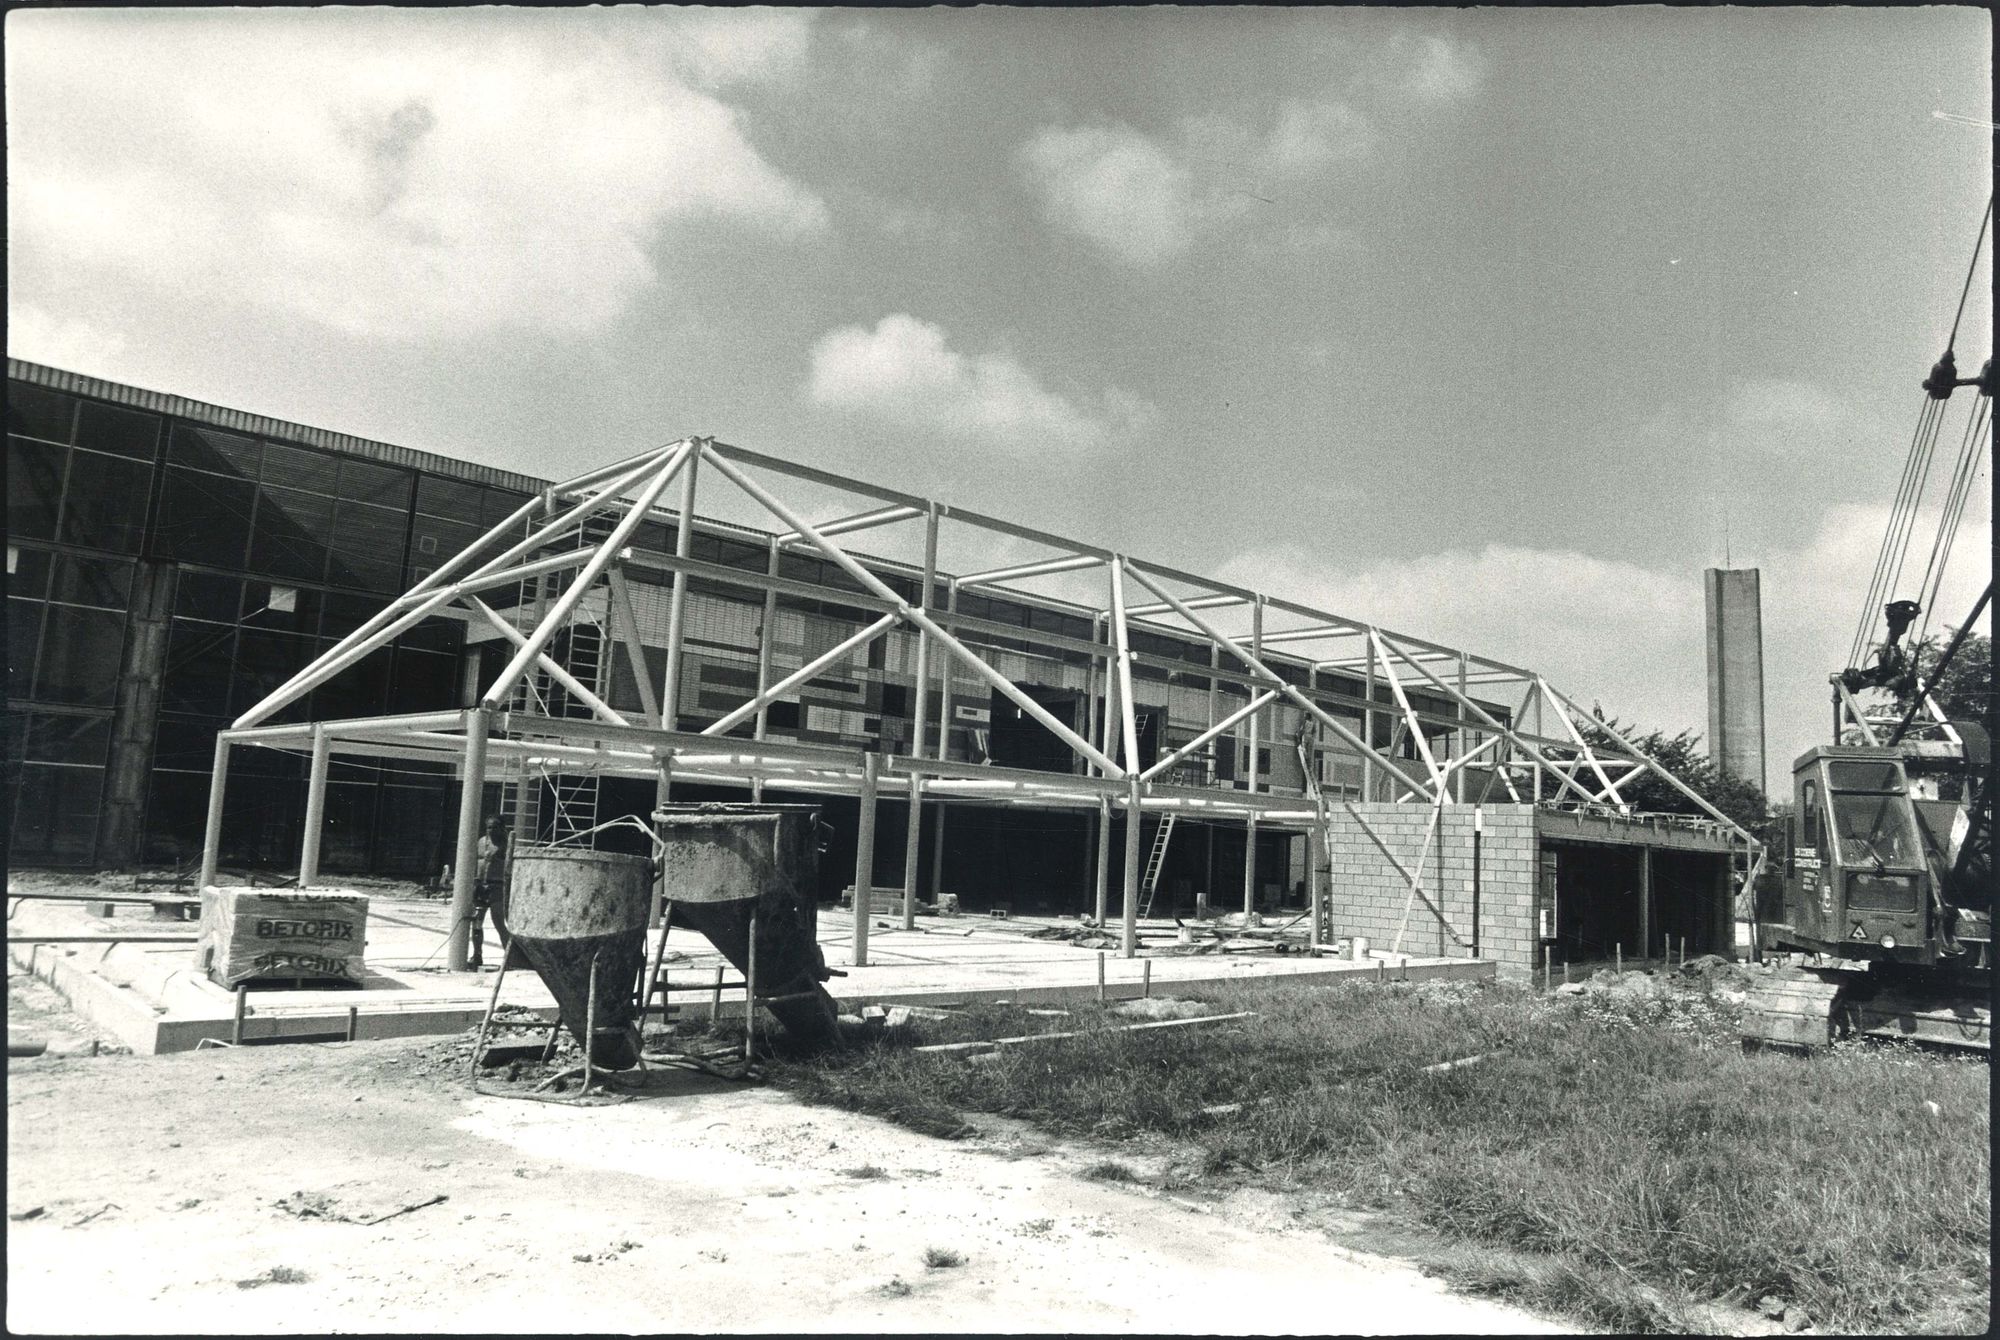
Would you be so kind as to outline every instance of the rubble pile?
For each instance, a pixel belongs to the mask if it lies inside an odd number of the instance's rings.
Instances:
[[[1714,955],[1705,955],[1672,969],[1617,971],[1602,968],[1584,980],[1556,986],[1555,997],[1568,1002],[1599,1023],[1621,1028],[1659,1027],[1696,1036],[1706,1045],[1735,1045],[1738,1038],[1737,1024],[1749,990],[1769,968],[1763,965],[1738,964]]]

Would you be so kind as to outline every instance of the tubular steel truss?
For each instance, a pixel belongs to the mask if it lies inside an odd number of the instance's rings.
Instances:
[[[202,881],[215,879],[229,752],[238,745],[312,750],[300,885],[316,880],[327,774],[333,754],[449,763],[463,779],[453,868],[455,925],[469,922],[483,780],[563,773],[651,778],[663,803],[674,780],[861,797],[854,956],[865,962],[875,802],[884,784],[906,790],[914,815],[926,800],[1094,808],[1100,816],[1096,906],[1105,913],[1108,821],[1112,809],[1244,822],[1324,837],[1331,812],[1317,772],[1324,754],[1360,763],[1360,797],[1443,807],[1503,800],[1632,813],[1623,788],[1650,771],[1687,796],[1752,867],[1759,842],[1535,672],[1293,602],[705,438],[688,438],[550,486],[262,700],[217,737]],[[471,708],[318,723],[266,724],[270,718],[429,617],[449,610],[504,639],[514,651]],[[906,752],[769,739],[771,706],[894,629],[915,631],[914,727]],[[753,696],[696,731],[678,729],[690,577],[763,593],[764,609]],[[1027,639],[1088,657],[1087,721],[1068,724],[968,642],[1028,631],[959,613],[960,592],[994,592],[1091,616],[1091,639],[1034,631]],[[947,657],[1014,705],[1072,753],[1067,774],[947,758],[952,686]],[[704,471],[740,490],[776,522],[764,573],[692,558],[696,487]],[[826,597],[879,615],[848,638],[781,674],[773,662],[772,613],[779,593]],[[1134,663],[1208,680],[1206,728],[1144,761]],[[624,568],[646,520],[675,524],[675,554],[646,553],[645,566],[672,572],[663,674],[655,692]],[[605,661],[623,655],[640,689],[639,720],[618,711],[559,654],[558,635],[586,621],[604,635]],[[915,600],[904,595],[834,537],[921,520],[924,558]],[[939,528],[947,522],[1049,549],[1050,557],[951,577],[937,569]],[[1303,786],[1273,788],[1259,763],[1266,717],[1282,702],[1299,712]],[[841,519],[812,523],[751,475],[752,469],[852,494],[875,505]],[[1079,606],[1018,587],[1024,580],[1096,570],[1105,573],[1104,604]],[[1123,952],[1134,954],[1141,878],[1140,823],[1126,823],[1123,883]],[[779,575],[784,551],[812,552],[853,582],[833,591]],[[1143,633],[1207,643],[1208,667],[1161,659],[1134,647]],[[1247,719],[1248,752],[1241,785],[1217,780],[1216,742]],[[906,824],[904,923],[914,914],[919,824]],[[504,614],[481,596],[532,582],[539,596]],[[1249,695],[1246,704],[1217,717],[1217,686],[1226,682]],[[1248,616],[1248,635],[1217,626],[1223,613]],[[548,708],[557,686],[585,716]],[[464,965],[463,931],[452,938],[450,966]],[[929,721],[932,679],[941,691],[939,722]],[[677,509],[659,504],[678,481]]]

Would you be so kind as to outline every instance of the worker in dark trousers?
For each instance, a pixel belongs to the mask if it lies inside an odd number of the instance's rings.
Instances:
[[[490,913],[503,950],[503,963],[510,936],[506,923],[507,865],[509,837],[501,818],[490,818],[478,842],[468,966],[475,971],[483,969],[483,936],[486,917]]]

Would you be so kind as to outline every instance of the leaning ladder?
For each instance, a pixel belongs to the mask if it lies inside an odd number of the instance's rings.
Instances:
[[[1143,918],[1149,916],[1171,836],[1175,826],[1177,816],[1171,812],[1166,814],[1156,831],[1155,838],[1142,879],[1143,895],[1138,915]]]

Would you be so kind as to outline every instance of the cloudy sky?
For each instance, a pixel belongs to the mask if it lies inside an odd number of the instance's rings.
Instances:
[[[1825,675],[1844,661],[1930,365],[1945,344],[1992,177],[1990,20],[1975,9],[1643,10],[312,11],[15,11],[6,19],[10,355],[552,477],[692,432],[794,457],[1539,668],[1572,694],[1646,726],[1704,726],[1701,569],[1724,562],[1763,568],[1772,781],[1824,730]],[[1939,622],[1971,604],[1990,556],[1989,479],[1981,476]],[[1957,338],[1966,373],[1991,354],[1990,247]]]

